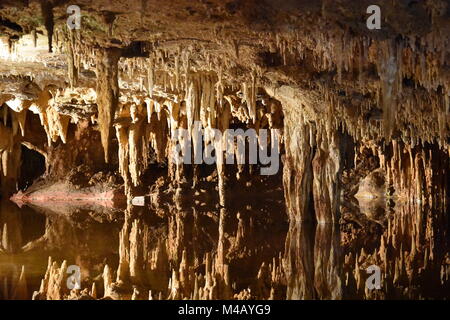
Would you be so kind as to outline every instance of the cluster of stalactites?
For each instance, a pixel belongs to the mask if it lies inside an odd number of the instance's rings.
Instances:
[[[105,161],[109,159],[110,132],[113,125],[119,144],[119,169],[129,192],[131,184],[138,187],[140,177],[148,164],[148,152],[150,147],[154,148],[158,162],[162,162],[167,159],[172,147],[168,142],[173,139],[176,129],[186,127],[191,134],[194,121],[201,121],[203,128],[217,128],[221,130],[228,129],[232,114],[242,122],[255,127],[257,132],[265,115],[258,110],[257,101],[258,82],[254,72],[241,86],[242,95],[240,100],[234,95],[226,95],[223,69],[226,65],[208,54],[197,61],[193,56],[200,54],[191,48],[172,50],[156,49],[148,52],[150,57],[118,58],[114,50],[105,49],[100,51],[94,56],[82,42],[79,33],[68,33],[64,35],[69,55],[69,80],[75,84],[75,73],[82,65],[86,68],[96,66],[98,82],[97,90],[98,120],[105,152]],[[117,105],[116,101],[125,94],[121,91],[131,92],[138,97],[130,99],[139,101],[124,101]],[[54,131],[64,138],[64,123]],[[193,145],[196,146],[198,136],[192,135]]]
[[[428,205],[436,209],[446,211],[448,207],[448,200],[446,195],[449,185],[448,169],[449,159],[444,156],[444,151],[431,147],[421,148],[415,147],[410,144],[406,144],[393,141],[391,146],[392,150],[392,155],[389,159],[384,155],[382,151],[378,149],[378,155],[381,160],[381,166],[386,172],[388,185],[392,187],[395,191],[395,195],[400,201],[406,199],[410,202],[420,205]]]
[[[12,122],[12,135],[16,136],[20,128],[21,137],[25,136],[25,126],[28,110],[39,115],[42,125],[46,131],[49,145],[53,142],[56,142],[59,137],[65,143],[67,139],[67,132],[71,117],[67,115],[61,114],[56,110],[58,106],[52,94],[49,90],[44,90],[39,92],[37,98],[33,100],[18,100],[17,98],[6,102],[5,105],[10,107],[10,111]],[[3,107],[3,117],[4,125],[5,127],[8,117],[8,108]]]
[[[282,36],[278,35],[272,40],[286,65],[295,64],[305,59],[317,70],[335,73],[335,85],[349,94],[357,89],[364,95],[370,95],[371,99],[354,97],[344,98],[337,96],[335,88],[319,86],[321,95],[326,97],[325,104],[331,103],[333,111],[328,117],[334,118],[334,128],[344,127],[357,141],[363,138],[380,140],[384,138],[388,141],[400,131],[403,141],[414,144],[438,142],[444,148],[448,146],[447,139],[450,122],[450,86],[448,82],[448,63],[445,58],[449,53],[448,39],[440,38],[433,33],[421,38],[409,37],[393,40],[374,40],[364,36],[358,37],[342,31],[333,33],[325,32],[319,34],[313,39],[300,33]],[[370,74],[373,67],[376,71],[378,78]],[[347,106],[352,98],[357,102]],[[322,113],[318,110],[318,117]]]
[[[134,186],[138,186],[140,182],[140,176],[148,166],[149,152],[151,147],[155,151],[158,162],[163,162],[167,155],[166,147],[167,145],[169,134],[168,130],[169,126],[168,114],[169,110],[160,101],[142,97],[141,99],[136,98],[131,102],[127,102],[120,104],[116,119],[114,124],[119,145],[119,170],[127,185],[130,180]]]
[[[351,106],[347,106],[348,101],[336,94],[336,88],[327,87],[318,82],[320,95],[325,98],[326,111],[330,130],[345,129],[356,141],[362,138],[376,140],[389,139],[400,132],[402,141],[417,144],[427,142],[437,142],[444,148],[448,147],[447,137],[450,124],[450,90],[447,79],[446,71],[448,48],[448,40],[436,38],[433,33],[420,39],[413,37],[406,37],[395,40],[375,40],[365,36],[354,36],[345,31],[323,32],[314,37],[307,36],[299,31],[290,35],[282,34],[262,38],[261,45],[267,46],[281,54],[283,63],[287,65],[297,64],[306,58],[316,70],[335,73],[336,85],[350,94],[355,87],[354,83],[362,95],[370,95],[369,99],[355,99]],[[216,111],[222,108],[226,100],[224,78],[228,66],[215,60],[205,50],[200,60],[196,55],[200,54],[191,48],[183,49],[179,48],[170,50],[158,49],[149,52],[149,58],[122,58],[119,63],[121,87],[147,93],[150,98],[162,98],[178,102],[185,101],[188,118],[188,125],[195,119],[208,120],[208,112],[213,119]],[[257,77],[253,71],[246,81],[242,83],[241,88],[246,108],[242,109],[242,118],[250,119],[249,123],[256,122]],[[90,60],[85,64],[94,65],[95,61],[87,48],[75,40],[80,57]],[[370,74],[372,69],[377,71],[376,77]],[[209,73],[213,79],[211,84],[207,78]],[[320,109],[316,117],[322,117]],[[214,97],[216,102],[214,107],[212,102]],[[199,108],[203,104],[205,109]],[[214,127],[212,123],[207,124]]]
[[[31,112],[38,114],[42,125],[46,133],[49,146],[60,138],[63,143],[66,143],[69,125],[72,116],[58,112],[58,106],[52,94],[49,90],[43,90],[38,93],[36,99],[22,100],[16,97],[2,97],[2,105],[0,108],[0,158],[1,162],[0,171],[4,177],[6,177],[10,184],[14,184],[19,174],[20,162],[20,144],[27,139],[26,125],[28,113]]]
[[[80,31],[76,29],[70,30],[65,27],[61,29],[59,27],[55,33],[56,50],[54,51],[61,53],[65,53],[67,57],[69,81],[70,85],[76,85],[78,73],[82,70],[91,70],[96,66],[97,60],[96,51],[84,40]]]
[[[39,94],[38,99],[31,104],[30,109],[34,112],[38,113],[40,118],[41,124],[46,132],[49,146],[60,138],[63,143],[67,143],[67,137],[69,125],[71,120],[71,116],[60,114],[56,109],[55,100],[50,91],[44,90]]]
[[[195,133],[194,125],[200,122],[203,129],[218,129],[223,132],[228,129],[233,118],[253,128],[258,132],[259,128],[267,127],[274,128],[282,128],[282,115],[281,106],[273,101],[257,102],[257,85],[256,76],[253,76],[251,81],[242,85],[243,92],[241,97],[234,92],[225,94],[225,86],[221,71],[194,71],[190,69],[189,59],[182,55],[180,59],[176,59],[175,67],[171,68],[163,63],[164,56],[159,56],[155,53],[148,58],[142,58],[122,59],[119,64],[121,82],[125,82],[142,76],[142,67],[148,66],[148,78],[138,83],[147,84],[142,88],[133,88],[142,94],[122,99],[115,120],[116,133],[119,143],[120,172],[126,182],[130,181],[134,186],[138,186],[140,182],[140,176],[148,165],[147,159],[150,146],[154,150],[158,162],[163,162],[167,158],[170,167],[173,163],[172,154],[174,146],[172,142],[179,139],[177,129],[187,129],[188,137],[193,144],[192,153],[196,152],[199,144],[209,145],[215,138],[207,134],[203,137]],[[178,166],[174,175],[178,176]]]
[[[0,177],[4,178],[2,185],[2,190],[9,193],[11,188],[15,188],[15,182],[17,179],[19,174],[20,162],[19,160],[21,155],[20,150],[20,144],[17,142],[25,135],[26,109],[21,108],[14,110],[9,107],[7,103],[0,107]],[[7,120],[11,119],[10,122]]]

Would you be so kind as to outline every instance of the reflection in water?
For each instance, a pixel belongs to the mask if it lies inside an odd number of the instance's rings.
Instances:
[[[338,226],[334,225],[328,224],[326,225],[318,225],[316,229],[314,253],[314,262],[315,266],[314,281],[318,299],[343,299],[342,261],[342,252],[340,244],[340,235]]]
[[[286,247],[284,265],[285,272],[287,283],[287,299],[315,299],[314,281],[312,276],[314,272],[314,266],[313,255],[314,243],[313,226],[305,224],[298,225],[291,225],[286,240]]]
[[[419,206],[398,205],[382,221],[372,222],[371,227],[354,237],[336,224],[288,224],[280,216],[280,211],[218,209],[202,211],[193,208],[184,210],[179,205],[164,214],[145,207],[128,207],[123,214],[78,210],[61,213],[35,208],[19,207],[2,200],[0,213],[1,237],[0,270],[0,299],[30,299],[35,291],[34,299],[87,298],[140,299],[254,299],[353,299],[448,298],[450,265],[448,230],[448,217]],[[68,276],[66,269],[71,263],[81,268],[82,290],[69,290],[65,284]],[[366,287],[367,269],[372,264],[381,268],[381,290],[370,290]]]
[[[342,265],[342,250],[340,245],[339,232],[339,226],[332,224],[320,224],[316,226],[306,223],[290,227],[286,242],[285,265],[287,284],[287,299],[343,299]]]
[[[0,201],[0,299],[30,299],[29,291],[34,288],[29,283],[38,282],[45,268],[39,268],[41,258],[40,254],[34,255],[23,254],[22,249],[23,244],[38,238],[43,231],[45,222],[40,215],[33,214],[28,210],[20,210],[15,204],[5,201]],[[25,275],[25,270],[22,266],[31,264]],[[36,261],[37,265],[32,262]]]
[[[346,251],[345,261],[347,278],[354,276],[353,286],[349,286],[348,297],[356,298],[363,295],[373,298],[393,299],[410,298],[448,298],[449,290],[450,261],[449,250],[448,223],[448,213],[440,212],[418,204],[398,202],[394,209],[388,210],[389,214],[385,222],[384,231],[372,248],[356,247]],[[382,271],[382,290],[369,291],[365,288],[366,268],[373,264],[379,266]]]
[[[0,223],[2,227],[0,253],[0,283],[1,287],[0,298],[4,299],[21,298],[31,299],[33,291],[38,290],[42,278],[46,270],[49,256],[61,260],[66,260],[71,264],[78,264],[82,270],[83,279],[91,279],[97,270],[102,270],[105,262],[114,261],[117,254],[117,248],[112,244],[117,243],[120,224],[110,221],[106,218],[96,216],[89,212],[78,211],[64,214],[25,207],[19,208],[16,204],[2,199],[0,203]],[[15,297],[14,292],[19,282],[19,276],[23,266],[26,280],[26,296]]]

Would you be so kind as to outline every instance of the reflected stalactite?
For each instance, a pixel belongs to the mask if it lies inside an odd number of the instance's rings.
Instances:
[[[339,225],[333,224],[319,224],[316,228],[314,250],[314,282],[318,299],[339,300],[344,298],[343,260],[343,252],[340,241],[340,232]]]
[[[0,292],[0,298],[3,300],[29,300],[30,298],[28,290],[27,283],[26,271],[25,266],[19,266],[11,265],[9,266],[2,266],[3,269],[0,278],[1,285]]]
[[[51,259],[41,286],[34,295],[34,299],[92,299],[96,296],[111,299],[225,299],[233,298],[238,299],[372,299],[428,297],[442,297],[449,284],[448,248],[445,225],[448,217],[436,211],[432,214],[428,209],[418,204],[397,204],[383,226],[383,232],[374,245],[370,240],[352,245],[341,242],[342,232],[339,225],[329,224],[291,224],[286,238],[285,247],[278,256],[260,262],[258,244],[251,241],[255,223],[242,216],[223,208],[213,220],[206,221],[202,213],[194,212],[177,213],[166,222],[150,223],[147,211],[140,207],[130,207],[126,210],[124,223],[118,237],[117,263],[101,264],[102,268],[87,272],[92,266],[88,263],[80,264],[84,280],[81,291],[68,290],[64,285],[68,275],[64,271],[71,262],[64,262],[61,266]],[[7,297],[11,299],[16,291],[22,295],[26,292],[11,283],[24,283],[29,277],[18,268],[14,276],[3,280],[3,284],[9,286]],[[372,264],[381,267],[381,290],[368,290],[366,286],[368,275],[366,269]],[[54,229],[55,237],[60,233],[68,234],[66,229],[52,227],[59,224],[56,220],[45,227]],[[217,229],[217,233],[207,235],[204,228],[213,221]],[[211,236],[216,237],[211,246],[199,245]],[[252,267],[250,283],[241,273],[248,273]],[[93,280],[98,273],[102,274],[101,281]],[[76,246],[83,246],[82,236]],[[27,244],[28,252],[33,249]],[[105,252],[98,252],[102,257]]]
[[[340,233],[338,225],[328,224],[319,224],[317,227],[309,223],[304,223],[296,226],[291,224],[287,237],[286,243],[286,247],[283,260],[283,266],[287,288],[286,295],[286,299],[344,299],[344,294],[343,269],[342,271],[343,259],[343,253],[340,242]]]
[[[45,276],[41,281],[41,285],[38,291],[33,294],[33,299],[41,300],[60,300],[64,298],[64,295],[68,295],[70,291],[66,284],[67,282],[67,262],[65,261],[60,265],[49,257],[47,269]]]
[[[232,217],[237,213],[229,213],[224,207],[218,212],[219,217],[208,217],[197,212],[178,212],[161,221],[159,227],[149,223],[148,212],[139,207],[129,206],[125,213],[125,221],[119,235],[118,268],[106,263],[101,272],[103,281],[83,282],[83,289],[78,291],[68,290],[59,286],[61,282],[61,267],[52,262],[48,269],[42,289],[33,295],[35,299],[52,299],[56,297],[92,299],[95,285],[96,296],[111,299],[206,299],[229,299],[233,298],[246,299],[259,297],[270,298],[280,298],[282,290],[281,262],[279,258],[269,259],[260,265],[259,251],[251,248],[242,241],[249,238],[253,223],[247,225],[242,218],[236,220]],[[255,279],[248,283],[248,279],[242,279],[232,270],[239,270],[239,259],[244,259],[247,266],[252,268]],[[217,227],[216,231],[209,235],[204,226],[211,226],[211,222]],[[208,246],[208,240],[213,242]],[[47,283],[55,284],[50,287]],[[82,264],[82,268],[89,267]]]
[[[19,177],[20,173],[21,145],[17,143],[13,143],[9,149],[0,150],[1,160],[1,171],[0,175],[1,189],[1,194],[7,196],[13,194],[17,189],[17,181]]]
[[[0,201],[0,224],[1,228],[0,237],[0,250],[7,253],[12,254],[20,252],[23,245],[23,235],[22,237],[23,227],[21,217],[21,210],[14,204],[10,202],[6,201]]]
[[[225,208],[221,208],[223,209],[220,209],[220,214],[218,226],[219,227],[218,234],[217,256],[216,261],[216,268],[219,272],[223,272],[224,268],[228,268],[227,263],[226,252],[228,252],[228,243],[226,239],[225,238],[225,224],[227,219],[229,219],[227,211]]]
[[[314,284],[314,227],[312,224],[306,223],[297,224],[291,223],[286,240],[286,247],[284,255],[283,266],[286,277],[287,286],[286,299],[294,300],[305,299],[316,299],[316,292]]]

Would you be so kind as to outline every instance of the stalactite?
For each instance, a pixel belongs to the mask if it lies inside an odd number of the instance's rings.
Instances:
[[[68,39],[66,41],[67,63],[68,67],[68,75],[70,87],[73,88],[77,86],[79,75],[78,76],[79,70],[77,62],[76,45],[77,44],[75,44],[77,40],[76,39],[77,35],[76,31],[72,30],[69,30],[67,35]]]
[[[14,141],[12,145],[7,146],[11,149],[6,149],[3,151],[0,150],[1,170],[1,176],[0,174],[1,182],[1,195],[11,195],[16,189],[17,185],[16,185],[20,172],[21,147],[20,144]]]
[[[314,128],[309,125],[305,124],[295,127],[291,127],[292,122],[290,122],[289,115],[285,115],[287,119],[285,127],[285,133],[286,161],[284,167],[283,180],[286,203],[291,221],[304,221],[314,219],[311,214],[310,209],[310,199],[309,195],[312,190],[312,169],[311,165],[312,161],[313,153],[311,142],[314,138],[313,133]]]
[[[4,125],[0,124],[0,152],[6,151],[10,151],[12,149],[14,136],[12,132],[11,128],[9,128]]]
[[[246,83],[243,84],[243,93],[245,101],[247,105],[249,117],[252,119],[253,123],[256,121],[256,92],[257,88],[256,83],[256,77],[252,72],[252,80],[250,86]]]
[[[44,22],[47,33],[48,41],[48,52],[53,52],[53,44],[54,22],[54,16],[52,3],[46,0],[41,2],[41,11],[42,15],[44,18]]]
[[[49,146],[53,142],[57,142],[59,136],[64,143],[66,143],[69,124],[71,119],[70,116],[64,115],[59,114],[54,108],[46,108],[46,117],[48,125],[48,140]]]
[[[142,159],[147,157],[148,155],[142,152],[142,147],[143,125],[143,121],[142,119],[132,124],[129,130],[129,139],[128,143],[129,151],[129,166],[128,166],[131,178],[135,187],[139,185],[140,176],[144,168],[142,163]]]
[[[336,132],[332,133],[331,141],[328,140],[327,131],[320,128],[316,132],[317,150],[312,162],[313,178],[313,195],[316,219],[320,223],[338,223],[340,208],[339,204],[340,198],[340,185],[339,178],[341,167],[340,169],[339,139]]]
[[[120,50],[111,48],[107,49],[99,49],[97,53],[97,90],[98,120],[105,157],[105,162],[108,163],[110,158],[109,152],[110,148],[110,139],[112,134],[113,122],[118,103],[119,95],[118,72],[118,61],[121,53]]]
[[[109,297],[111,294],[111,290],[112,278],[111,271],[108,265],[105,265],[104,270],[102,275],[104,286],[104,297]]]
[[[398,86],[398,63],[396,53],[392,43],[386,41],[381,49],[380,56],[381,62],[379,65],[379,70],[381,82],[381,92],[380,96],[383,113],[383,122],[385,135],[386,139],[390,139],[393,133],[393,128],[395,120],[394,118],[397,110],[396,101]]]
[[[129,172],[129,152],[128,127],[123,124],[119,123],[115,125],[116,129],[116,135],[118,142],[119,148],[118,153],[119,151],[119,172],[124,180],[125,192],[128,196],[130,193],[129,189],[130,185],[129,179],[130,181]]]

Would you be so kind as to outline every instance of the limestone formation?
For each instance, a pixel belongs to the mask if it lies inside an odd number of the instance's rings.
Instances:
[[[446,0],[418,1],[252,1],[143,1],[77,0],[82,15],[80,28],[70,29],[65,1],[32,0],[0,3],[0,259],[17,253],[33,255],[38,250],[50,251],[71,241],[87,254],[69,252],[50,259],[39,289],[34,286],[36,276],[23,261],[0,275],[4,282],[0,297],[22,299],[334,299],[449,298],[439,290],[431,293],[430,286],[448,290],[450,273],[448,230],[450,166],[450,4]],[[67,289],[67,269],[70,264],[85,265],[82,289]],[[368,266],[378,265],[383,273],[384,289],[372,291],[365,286]],[[377,4],[382,9],[381,30],[367,28],[367,6]],[[31,232],[22,211],[29,207],[43,215],[40,232]],[[92,243],[103,243],[100,256],[90,255]],[[276,160],[279,165],[273,174],[262,175]],[[22,207],[12,209],[9,198]],[[108,240],[110,251],[103,247]]]

